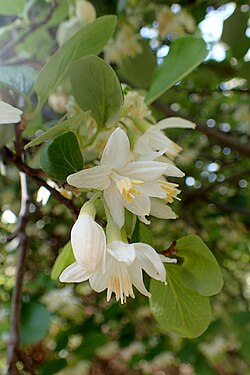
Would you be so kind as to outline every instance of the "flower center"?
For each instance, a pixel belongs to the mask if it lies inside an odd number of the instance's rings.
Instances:
[[[143,184],[144,182],[140,180],[132,179],[127,178],[129,177],[120,176],[114,172],[112,174],[113,181],[114,180],[119,191],[125,200],[130,203],[135,197],[135,195],[140,196],[142,193],[134,186]]]
[[[171,183],[167,181],[164,181],[160,180],[160,186],[166,193],[166,199],[165,197],[166,202],[171,203],[174,201],[174,198],[179,200],[181,199],[176,196],[180,193],[180,190],[178,188],[177,190],[178,184]]]
[[[126,297],[132,296],[130,297],[135,298],[131,281],[125,264],[122,264],[116,261],[115,261],[112,268],[116,272],[111,275],[110,276],[108,283],[107,294],[107,300],[108,302],[111,298],[112,292],[116,293],[115,294],[116,300],[117,302],[120,298],[121,304],[122,304],[126,302]]]

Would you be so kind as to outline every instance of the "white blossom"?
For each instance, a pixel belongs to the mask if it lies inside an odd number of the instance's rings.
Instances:
[[[19,109],[5,102],[0,99],[0,124],[6,124],[17,123],[21,121],[21,116],[23,112]]]

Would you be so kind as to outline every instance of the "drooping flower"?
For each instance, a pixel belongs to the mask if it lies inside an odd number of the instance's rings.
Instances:
[[[174,165],[167,163],[155,161],[151,158],[147,160],[131,161],[130,146],[128,138],[125,132],[118,127],[111,135],[104,149],[101,160],[100,165],[74,173],[66,178],[69,184],[78,188],[87,188],[97,189],[103,191],[104,197],[114,221],[121,228],[124,223],[124,207],[140,217],[144,217],[150,213],[150,197],[154,197],[165,198],[166,194],[158,185],[153,183],[163,175],[182,177],[184,174]]]
[[[76,3],[76,7],[75,12],[76,10],[76,16],[79,20],[83,22],[84,26],[85,25],[95,20],[96,18],[96,12],[95,8],[92,3],[86,0],[77,0]]]
[[[136,143],[134,148],[134,152],[140,155],[142,155],[146,153],[164,150],[166,155],[171,159],[173,159],[181,152],[182,148],[174,142],[167,137],[162,131],[163,130],[171,128],[189,128],[194,129],[196,125],[189,121],[182,118],[176,117],[172,117],[161,120],[157,124],[153,125],[148,124],[148,128],[143,135],[139,137]],[[138,120],[135,124],[139,125]],[[144,125],[146,122],[144,120]]]
[[[76,268],[80,271],[83,269],[89,276],[97,269],[102,266],[104,261],[106,249],[106,237],[104,231],[100,225],[96,223],[94,219],[95,213],[95,209],[91,202],[87,202],[82,208],[80,214],[78,218],[74,224],[71,231],[71,242],[74,255],[76,260],[75,264]]]
[[[8,124],[17,123],[21,121],[21,116],[23,112],[19,109],[5,102],[0,99],[0,124]]]
[[[151,277],[162,282],[166,282],[166,271],[162,262],[175,263],[176,259],[171,259],[158,254],[151,246],[143,243],[138,243],[128,244],[121,241],[114,241],[107,245],[107,251],[105,259],[105,265],[103,274],[100,269],[90,274],[78,266],[74,263],[64,270],[60,277],[60,281],[65,282],[80,282],[88,279],[93,290],[97,292],[101,292],[107,289],[107,300],[109,301],[114,292],[117,301],[120,300],[122,304],[126,302],[126,298],[130,296],[134,298],[133,284],[139,292],[148,297],[151,296],[144,284],[143,279],[143,270]]]

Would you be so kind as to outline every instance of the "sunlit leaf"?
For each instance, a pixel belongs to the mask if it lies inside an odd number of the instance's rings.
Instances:
[[[114,71],[105,61],[93,55],[82,58],[74,62],[71,69],[71,76],[72,90],[77,103],[83,111],[91,110],[91,114],[96,120],[99,126],[102,127],[106,124],[108,125],[113,123],[117,119],[123,104],[123,98],[120,83]]]
[[[180,276],[179,266],[175,265],[168,265],[167,270],[167,280],[168,284],[165,286],[162,282],[156,281],[152,279],[150,287],[150,291],[152,295],[150,299],[150,307],[154,316],[162,328],[167,331],[177,334],[184,337],[193,338],[200,336],[207,328],[211,319],[211,310],[209,298],[201,295],[194,290],[185,287]]]
[[[185,36],[177,39],[176,41],[172,43],[168,54],[165,58],[162,64],[157,67],[153,75],[152,82],[146,97],[147,104],[151,103],[161,96],[161,95],[175,84],[186,76],[191,72],[204,60],[208,53],[204,40],[199,38],[189,36]]]
[[[111,36],[113,34],[116,22],[116,17],[112,15],[109,15],[98,18],[86,26],[67,41],[51,58],[38,75],[35,85],[35,89],[39,98],[39,105],[41,106],[44,102],[49,94],[55,89],[65,76],[67,73],[71,63],[75,60],[83,56],[90,54],[98,54],[106,44]]]
[[[219,293],[223,285],[223,280],[221,271],[215,257],[200,237],[194,235],[190,235],[177,240],[177,255],[184,257],[184,263],[180,267],[180,276],[182,281],[185,286],[198,292],[202,295],[209,296]]]

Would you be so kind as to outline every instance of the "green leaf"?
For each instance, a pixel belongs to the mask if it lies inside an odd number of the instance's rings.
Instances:
[[[26,0],[0,0],[0,14],[3,15],[20,15],[23,11]]]
[[[161,282],[151,279],[150,290],[152,296],[150,300],[150,307],[152,312],[162,329],[166,330],[184,337],[193,338],[200,336],[207,328],[211,319],[211,309],[209,299],[208,297],[202,296],[194,290],[186,288],[183,284],[180,275],[179,265],[168,265],[167,270],[167,280],[168,284],[166,286]]]
[[[46,307],[40,303],[34,302],[27,303],[23,303],[21,315],[21,340],[22,344],[26,345],[28,344],[32,344],[39,341],[43,339],[47,332],[50,320],[50,314]]]
[[[96,120],[99,126],[102,127],[106,124],[108,125],[113,124],[118,117],[123,104],[123,98],[120,83],[113,69],[103,60],[96,56],[93,55],[82,58],[74,62],[71,69],[71,77],[72,91],[78,105],[84,111],[91,110],[91,114]]]
[[[134,58],[126,59],[121,66],[118,71],[119,75],[124,78],[125,82],[131,83],[137,87],[141,89],[148,88],[152,79],[153,73],[157,65],[156,58],[155,54],[152,51],[147,41],[143,40],[140,43],[142,47],[142,53],[136,55]]]
[[[182,79],[195,69],[205,58],[208,52],[206,48],[206,44],[203,39],[189,36],[185,36],[178,39],[172,43],[168,54],[161,65],[158,66],[155,70],[150,88],[146,98],[146,103],[150,104],[162,95],[166,91],[176,83]]]
[[[78,171],[82,169],[83,165],[83,160],[81,152],[79,146],[77,138],[73,132],[67,132],[56,138],[50,143],[46,146],[41,155],[41,160],[40,158],[42,169],[52,178],[61,181],[65,181],[67,176]]]
[[[0,124],[0,149],[8,143],[12,141],[15,137],[15,125],[13,124]]]
[[[1,66],[0,69],[0,85],[2,83],[12,89],[20,93],[24,93],[25,94],[29,93],[33,86],[37,74],[37,70],[36,70],[31,67],[23,65],[23,66],[11,65],[13,66]]]
[[[73,130],[77,130],[82,123],[84,123],[84,122],[86,118],[86,114],[82,113],[76,114],[78,115],[73,116],[66,120],[61,122],[54,126],[50,129],[43,133],[39,136],[28,143],[25,147],[25,149],[32,147],[37,146],[46,141],[54,138],[72,129]]]
[[[201,239],[201,238],[195,235],[190,235],[177,240],[176,250],[177,248],[177,255],[183,257],[185,261],[180,267],[180,276],[183,283],[187,288],[193,289],[205,296],[210,296],[219,293],[223,286],[223,280],[221,271],[216,259],[205,243]]]
[[[249,39],[246,35],[246,31],[248,22],[249,14],[241,11],[240,6],[238,6],[230,17],[224,21],[223,26],[223,32],[221,37],[222,41],[226,42],[231,48],[234,56],[237,58],[242,58],[248,50],[249,46]],[[237,32],[234,31],[237,30]]]
[[[39,109],[47,97],[60,83],[67,73],[70,65],[73,61],[83,56],[90,54],[98,54],[106,44],[114,31],[116,23],[116,16],[110,15],[98,18],[86,26],[67,41],[51,58],[38,75],[35,85],[35,89],[39,98]]]
[[[51,278],[54,280],[58,279],[63,270],[70,265],[76,261],[74,256],[71,244],[71,241],[69,241],[62,249],[57,257],[52,269],[51,274]]]

